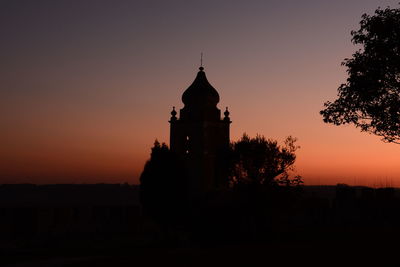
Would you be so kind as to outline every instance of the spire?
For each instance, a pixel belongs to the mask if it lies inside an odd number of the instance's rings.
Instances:
[[[203,52],[201,52],[200,65],[199,70],[202,71],[204,70],[203,63]]]

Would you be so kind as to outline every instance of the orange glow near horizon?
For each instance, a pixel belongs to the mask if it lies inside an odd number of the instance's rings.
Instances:
[[[11,4],[4,10],[3,23],[0,28],[8,37],[0,46],[1,65],[0,116],[0,148],[0,183],[137,183],[154,141],[169,142],[169,119],[172,106],[182,108],[181,95],[194,79],[200,62],[200,51],[204,52],[204,67],[209,81],[219,92],[221,100],[218,106],[222,111],[227,105],[231,114],[231,141],[238,140],[244,132],[252,136],[258,133],[281,142],[288,135],[296,136],[301,147],[297,154],[296,173],[303,176],[306,184],[330,184],[343,183],[372,186],[400,186],[400,145],[382,143],[378,137],[361,132],[350,125],[337,127],[323,123],[319,113],[325,101],[335,99],[337,87],[346,80],[345,69],[339,65],[343,59],[350,56],[357,49],[350,43],[350,31],[356,29],[362,13],[370,13],[379,6],[397,6],[397,1],[345,1],[338,3],[311,0],[306,3],[281,3],[277,1],[255,1],[251,4],[213,2],[172,5],[162,2],[156,7],[143,3],[134,5],[128,1],[115,5],[100,3],[94,8],[89,4],[53,3],[46,8],[31,4],[30,9]]]

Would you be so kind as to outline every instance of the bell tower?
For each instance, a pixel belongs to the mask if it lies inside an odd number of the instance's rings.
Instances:
[[[231,122],[228,109],[224,113],[224,118],[221,118],[221,112],[217,105],[219,101],[219,95],[215,88],[208,82],[203,67],[200,67],[196,77],[192,84],[185,90],[182,96],[182,100],[184,107],[180,110],[179,119],[174,106],[171,113],[170,126],[170,145],[171,151],[175,152],[185,165],[184,167],[188,181],[188,190],[193,193],[201,193],[225,188],[227,184],[227,172],[224,161],[224,152],[229,148],[229,130]]]

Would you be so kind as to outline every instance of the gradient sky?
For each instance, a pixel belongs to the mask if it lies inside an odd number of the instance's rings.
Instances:
[[[194,79],[199,66],[200,52],[204,52],[204,66],[209,81],[220,93],[220,109],[228,105],[231,113],[231,139],[236,140],[245,132],[252,136],[258,133],[282,141],[288,134],[297,137],[301,148],[298,152],[297,173],[304,177],[306,184],[330,184],[343,183],[376,186],[400,186],[400,145],[382,143],[379,137],[360,132],[352,126],[332,126],[323,123],[319,113],[325,101],[335,99],[338,87],[346,78],[345,68],[339,64],[357,49],[350,41],[350,30],[357,29],[362,13],[371,13],[379,6],[398,7],[397,1],[362,0],[244,1],[148,1],[86,1],[0,0],[0,151],[0,183],[66,183],[123,182],[136,183],[155,139],[169,142],[169,114],[172,106],[182,108],[181,95]]]

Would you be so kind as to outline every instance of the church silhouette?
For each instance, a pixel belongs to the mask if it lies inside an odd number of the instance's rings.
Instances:
[[[217,106],[220,99],[218,92],[208,81],[203,67],[201,66],[194,81],[184,92],[181,99],[185,106],[180,110],[179,119],[174,106],[171,113],[170,126],[170,148],[180,159],[183,164],[187,179],[188,192],[195,195],[211,191],[224,189],[227,185],[227,171],[224,164],[224,153],[228,150],[230,141],[229,133],[231,120],[230,121],[228,107],[224,113],[224,118],[221,118],[221,111]]]

